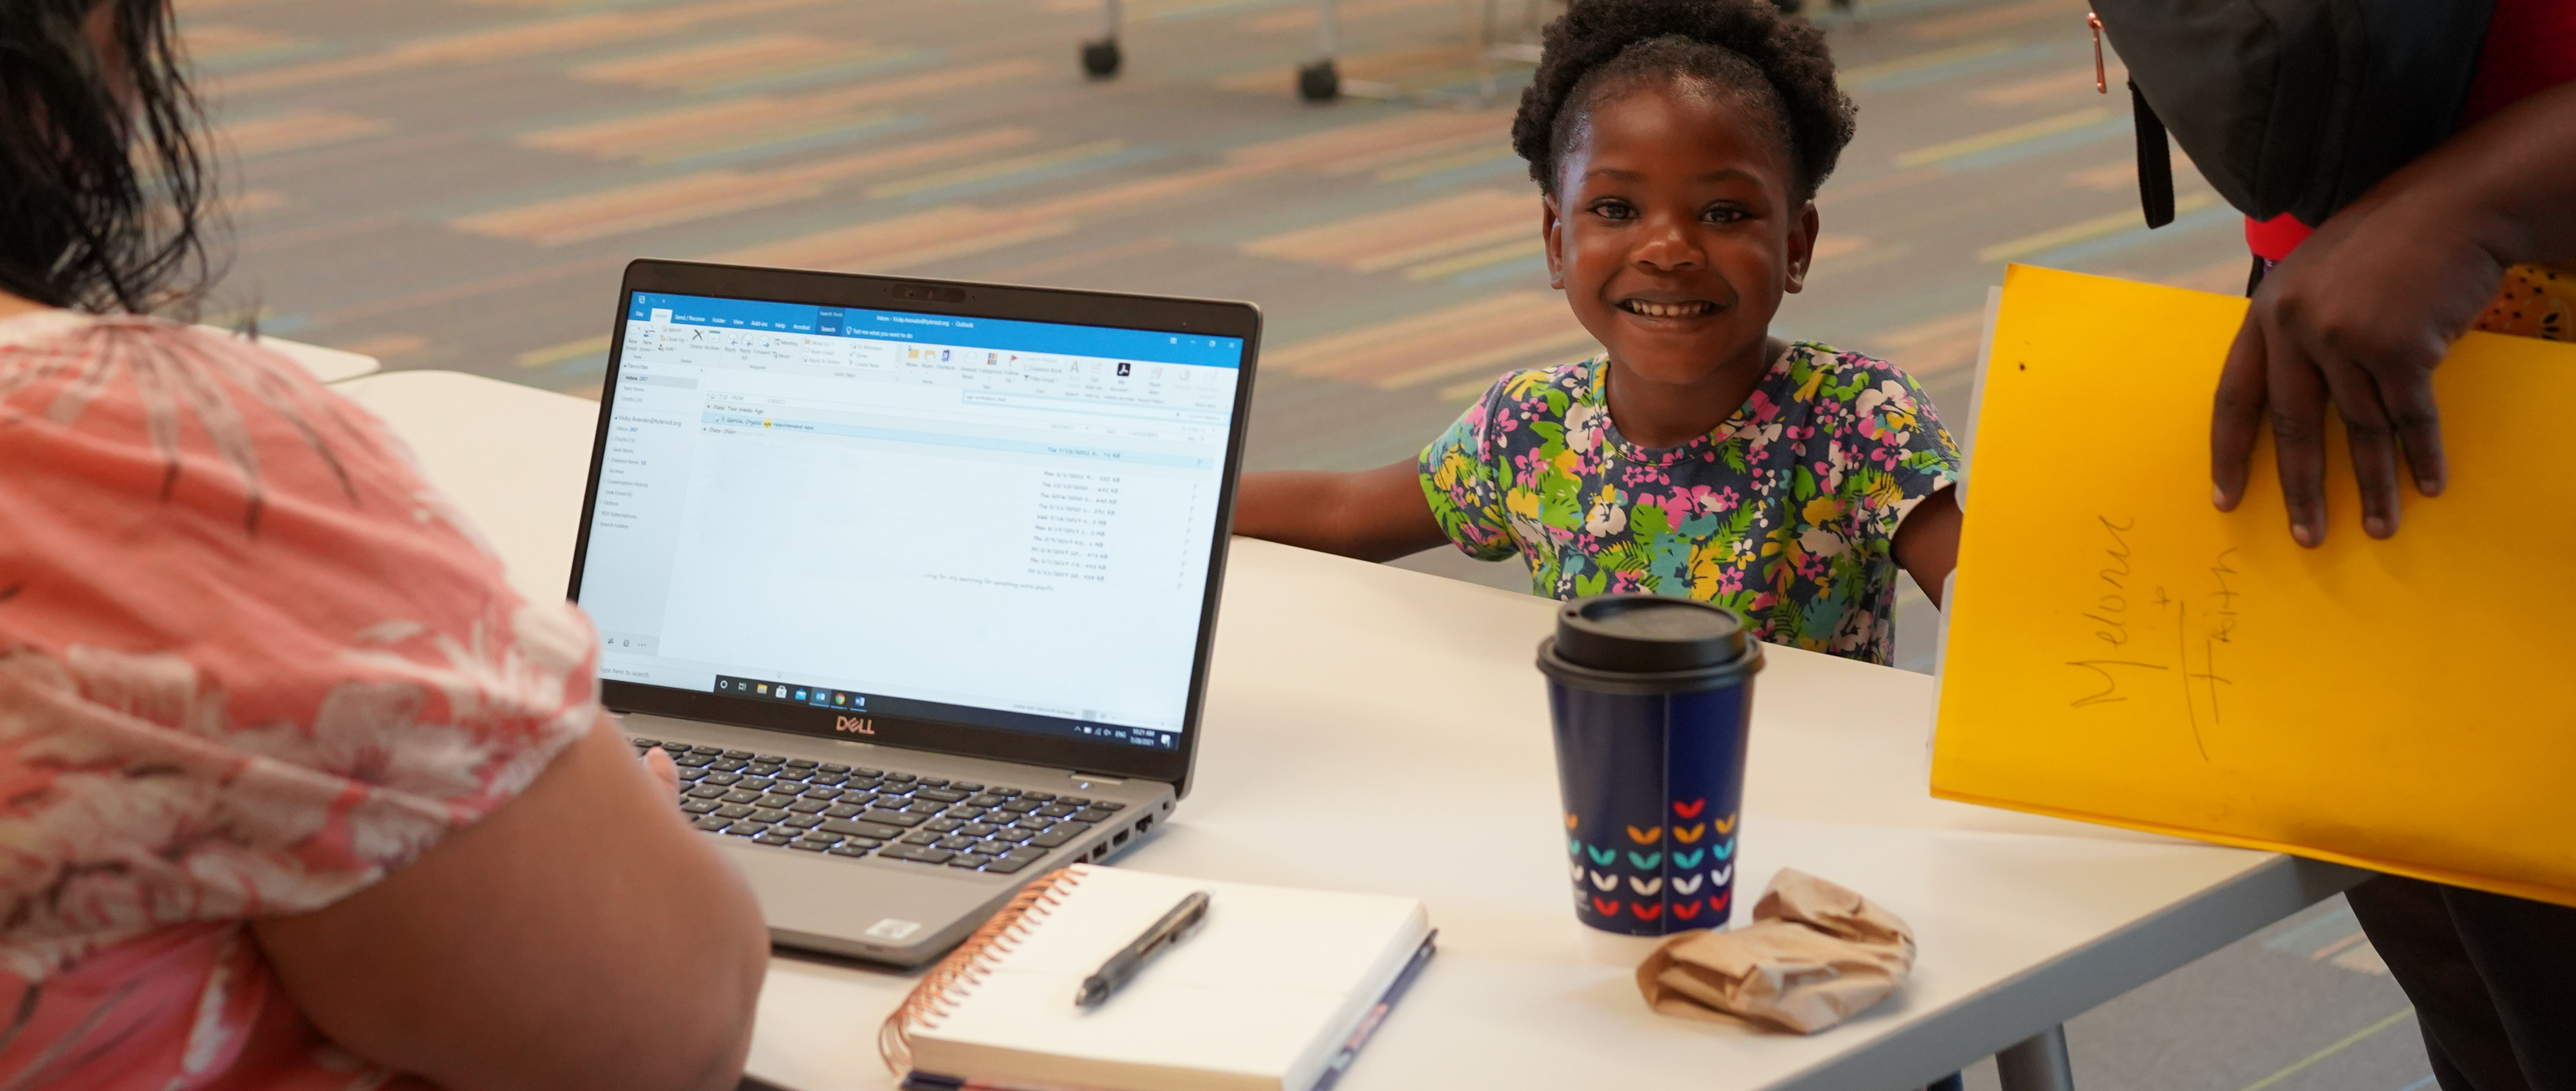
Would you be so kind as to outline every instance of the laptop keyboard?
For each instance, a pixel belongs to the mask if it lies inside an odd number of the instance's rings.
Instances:
[[[680,807],[700,830],[781,848],[848,857],[873,857],[1009,875],[1027,869],[1123,808],[1124,804],[1054,794],[671,741],[634,738],[637,754],[656,746],[671,754],[680,775]]]

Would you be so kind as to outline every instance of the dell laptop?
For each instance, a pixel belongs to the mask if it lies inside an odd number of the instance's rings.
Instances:
[[[938,956],[1033,878],[1069,863],[1103,859],[1138,841],[1186,794],[1198,740],[1261,315],[1251,304],[640,260],[625,273],[569,592],[601,634],[602,699],[638,747],[668,750],[682,772],[680,807],[750,877],[778,944],[906,966]]]

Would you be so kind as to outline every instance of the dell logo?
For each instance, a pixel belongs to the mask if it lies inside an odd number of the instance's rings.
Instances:
[[[835,729],[840,732],[873,735],[875,730],[871,719],[865,717],[847,716],[838,716],[834,725]]]

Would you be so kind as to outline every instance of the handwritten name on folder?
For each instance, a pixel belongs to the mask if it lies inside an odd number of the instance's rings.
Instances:
[[[2257,452],[2248,499],[2232,514],[2212,508],[2207,434],[2215,382],[2246,305],[2241,299],[2023,266],[2008,272],[1983,383],[1965,526],[1946,638],[1931,789],[1940,797],[2309,856],[2568,905],[2576,897],[2576,569],[2576,346],[2474,333],[2461,339],[2435,374],[2451,471],[2447,492],[2429,500],[2405,489],[2401,532],[2388,542],[2365,537],[2340,427],[2329,428],[2329,539],[2314,551],[2291,541],[2268,440]]]

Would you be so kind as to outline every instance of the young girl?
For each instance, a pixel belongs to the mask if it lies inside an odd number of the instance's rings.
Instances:
[[[1264,473],[1246,477],[1235,520],[1238,533],[1369,559],[1388,559],[1447,541],[1480,560],[1524,555],[1537,592],[1563,598],[1615,590],[1704,598],[1738,611],[1764,640],[1885,663],[1897,564],[1936,598],[1954,560],[1960,516],[1947,491],[1958,480],[1958,453],[1919,386],[1890,363],[1812,343],[1786,344],[1767,333],[1783,294],[1801,290],[1820,225],[1813,197],[1853,132],[1853,105],[1837,88],[1821,33],[1763,0],[1577,0],[1546,32],[1543,59],[1514,124],[1514,141],[1540,188],[1551,281],[1606,353],[1578,363],[1506,374],[1417,458],[1362,473]]]

